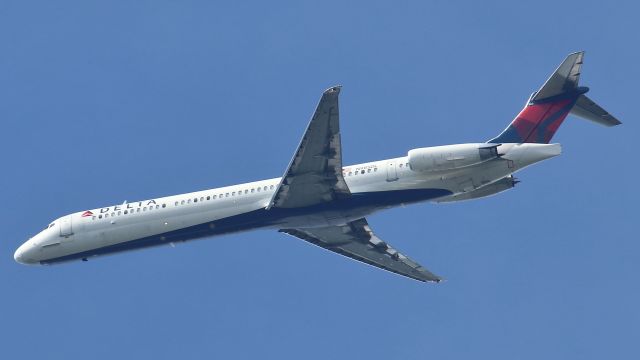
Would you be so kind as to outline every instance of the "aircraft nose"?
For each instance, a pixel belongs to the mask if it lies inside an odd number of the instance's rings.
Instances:
[[[29,246],[30,248],[29,242],[27,242],[23,244],[15,251],[14,256],[14,260],[19,263],[27,265],[31,265],[39,263],[38,262],[38,261],[32,258],[29,253]]]
[[[19,263],[23,262],[22,261],[22,256],[21,249],[19,248],[15,251],[14,256],[14,260]]]

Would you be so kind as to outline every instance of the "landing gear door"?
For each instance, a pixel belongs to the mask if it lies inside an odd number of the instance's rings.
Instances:
[[[59,225],[60,231],[60,236],[66,238],[72,235],[73,235],[72,223],[72,219],[71,215],[63,217],[60,221],[60,227]]]

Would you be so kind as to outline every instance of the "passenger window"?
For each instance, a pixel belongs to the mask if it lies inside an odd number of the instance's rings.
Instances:
[[[162,208],[166,208],[166,204],[162,204]]]
[[[374,172],[377,172],[377,168],[374,168]]]
[[[251,193],[254,193],[255,189],[253,187],[251,190]]]
[[[225,193],[225,197],[229,197],[229,193],[227,193],[229,192]]]
[[[191,203],[191,199],[188,199],[187,202],[187,204],[190,204]]]
[[[234,192],[236,191],[232,192],[232,196],[235,196],[236,192]]]
[[[362,169],[361,174],[365,174],[365,170],[363,170]]]
[[[135,211],[139,213],[141,210],[140,208],[139,208]]]
[[[244,191],[245,194],[248,194],[248,190],[246,188]]]
[[[104,215],[105,217],[106,218],[110,215],[108,213]]]
[[[128,211],[126,210],[124,210],[124,214],[128,214]]]
[[[183,206],[185,204],[185,200],[182,200],[181,203]]]
[[[274,187],[274,185],[270,185],[270,189],[273,189]]]
[[[97,217],[100,219],[102,219],[103,216],[101,214]]]
[[[213,195],[213,199],[216,199],[217,197],[217,195]]]
[[[402,163],[400,164],[399,165],[400,169],[401,168],[405,165]]]
[[[200,200],[201,202],[204,201],[204,197],[201,197]]]
[[[160,205],[156,205],[156,207],[154,208],[159,209],[160,207]]]
[[[147,209],[147,207],[145,207],[144,206],[143,211],[146,211]]]
[[[366,172],[370,173],[371,172],[371,168],[370,168],[366,170],[368,171]]]
[[[350,172],[349,171],[348,176],[351,176],[352,174],[352,172]]]

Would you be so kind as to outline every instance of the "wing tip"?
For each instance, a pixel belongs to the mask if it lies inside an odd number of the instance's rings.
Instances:
[[[438,284],[446,282],[447,280],[438,276],[432,276],[434,277],[424,278],[421,280],[424,282],[433,283]]]
[[[401,275],[406,276],[415,280],[426,283],[433,283],[438,284],[444,282],[448,281],[447,280],[439,276],[432,273],[425,269],[418,274],[408,275],[396,272],[396,273]]]

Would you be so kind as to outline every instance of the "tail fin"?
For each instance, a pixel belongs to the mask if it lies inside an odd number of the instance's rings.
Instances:
[[[619,121],[584,95],[590,89],[578,86],[584,52],[577,52],[569,55],[537,92],[533,93],[524,108],[504,131],[498,136],[487,142],[494,143],[549,143],[553,136],[569,113],[588,120],[607,126],[620,125]]]

